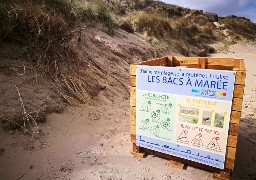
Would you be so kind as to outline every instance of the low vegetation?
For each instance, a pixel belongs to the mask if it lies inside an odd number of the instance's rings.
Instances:
[[[184,8],[173,5],[168,5],[162,2],[149,0],[69,0],[1,0],[0,5],[0,43],[6,42],[10,42],[18,46],[21,50],[16,58],[20,61],[25,61],[34,72],[42,77],[46,77],[52,79],[52,83],[58,93],[68,102],[73,105],[89,102],[91,97],[96,96],[100,88],[92,74],[82,74],[79,68],[92,66],[104,74],[108,74],[94,60],[89,54],[89,52],[84,52],[85,56],[81,55],[78,46],[87,27],[94,26],[101,28],[107,33],[112,36],[118,35],[119,28],[131,33],[142,33],[154,48],[163,41],[168,47],[186,56],[205,56],[215,52],[214,48],[210,46],[211,43],[222,42],[225,46],[231,43],[242,41],[250,41],[256,39],[256,24],[245,18],[231,16],[220,18],[219,26],[213,23],[201,11]],[[85,42],[92,46],[95,46],[94,41],[87,38]],[[123,54],[114,54],[121,57]],[[138,52],[135,47],[134,52]],[[26,116],[27,122],[30,122]]]
[[[229,30],[230,34],[232,35],[232,39],[237,42],[243,40],[248,40],[246,41],[255,40],[256,38],[256,24],[251,22],[249,19],[243,17],[231,16],[226,16],[228,17],[224,17],[220,18],[220,23],[223,24],[225,29]]]
[[[69,67],[67,64],[72,65],[78,59],[77,54],[70,43],[76,32],[81,28],[83,23],[92,24],[96,22],[103,24],[107,33],[114,35],[116,28],[120,27],[130,33],[138,32],[143,33],[156,38],[173,39],[177,41],[176,49],[184,55],[201,55],[203,50],[208,53],[205,45],[226,37],[204,16],[202,12],[186,9],[172,5],[167,5],[161,2],[157,2],[150,0],[134,0],[130,1],[120,0],[116,1],[112,0],[93,0],[87,1],[83,0],[79,1],[65,0],[28,0],[24,1],[20,0],[3,0],[0,4],[0,14],[1,20],[0,25],[0,37],[1,41],[7,40],[23,45],[23,53],[36,68],[47,74],[56,72]],[[250,40],[255,38],[256,30],[256,25],[245,18],[241,18],[234,16],[221,18],[220,23],[225,24],[225,28],[229,30],[229,34],[233,36],[233,39],[240,40]]]

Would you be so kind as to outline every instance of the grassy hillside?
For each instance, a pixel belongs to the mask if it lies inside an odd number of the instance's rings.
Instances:
[[[61,63],[72,65],[74,62],[71,60],[77,59],[77,55],[73,47],[69,44],[73,37],[75,32],[81,31],[85,24],[88,26],[98,23],[102,23],[109,34],[114,35],[117,28],[121,28],[130,33],[138,32],[159,39],[163,38],[183,55],[191,55],[204,56],[213,50],[206,45],[216,41],[227,41],[231,39],[226,39],[227,33],[223,34],[221,29],[216,28],[214,24],[207,19],[202,12],[183,8],[176,6],[150,0],[133,0],[129,1],[121,0],[92,0],[88,1],[82,0],[78,1],[68,0],[57,0],[53,1],[49,0],[28,0],[24,1],[20,0],[6,0],[0,2],[0,15],[1,19],[0,32],[0,37],[1,41],[12,41],[20,44],[24,46],[23,54],[38,68],[42,68],[47,73],[55,72],[62,67]],[[233,42],[244,40],[253,40],[256,36],[256,25],[247,19],[233,16],[221,18],[220,22],[231,37],[232,36]],[[174,39],[177,43],[172,43]]]
[[[0,5],[0,82],[10,83],[2,90],[5,95],[0,97],[0,102],[8,102],[0,104],[0,108],[4,112],[0,117],[2,123],[17,121],[29,120],[18,110],[14,112],[13,109],[21,109],[15,86],[21,90],[21,96],[27,97],[24,101],[27,111],[32,110],[37,117],[39,113],[34,109],[40,109],[42,118],[36,118],[44,120],[47,113],[56,111],[60,112],[63,107],[60,98],[72,105],[77,105],[90,102],[99,92],[107,87],[112,91],[107,94],[127,93],[128,65],[136,60],[145,60],[165,55],[170,52],[178,53],[187,56],[205,56],[216,51],[210,44],[220,42],[225,44],[256,40],[256,25],[247,19],[233,16],[221,18],[218,26],[209,20],[201,11],[188,9],[151,0],[27,0],[1,0]],[[115,90],[115,86],[120,86],[124,89],[120,92]],[[42,83],[39,88],[38,82]],[[29,101],[34,98],[38,99]]]

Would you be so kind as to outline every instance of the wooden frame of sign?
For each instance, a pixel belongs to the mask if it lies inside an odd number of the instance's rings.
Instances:
[[[242,107],[243,97],[245,82],[246,72],[245,65],[243,59],[237,58],[217,58],[195,57],[183,57],[170,56],[136,63],[130,65],[130,130],[132,146],[132,150],[131,153],[136,156],[143,158],[148,154],[151,154],[169,159],[168,165],[180,168],[183,168],[188,165],[195,166],[208,170],[213,172],[213,177],[217,179],[231,179],[232,173],[234,166],[238,133],[241,113]],[[161,66],[183,68],[195,68],[204,69],[225,70],[236,71],[234,90],[233,96],[231,116],[230,122],[228,139],[226,155],[225,166],[224,170],[205,165],[192,161],[170,155],[144,148],[136,145],[136,65]]]

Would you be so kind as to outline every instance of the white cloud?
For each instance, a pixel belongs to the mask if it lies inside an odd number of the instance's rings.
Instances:
[[[217,0],[213,1],[207,0],[161,0],[163,1],[170,4],[175,4],[180,6],[189,8],[193,9],[197,9],[210,12],[214,12],[222,16],[231,15],[244,16],[256,22],[256,1],[254,0]]]

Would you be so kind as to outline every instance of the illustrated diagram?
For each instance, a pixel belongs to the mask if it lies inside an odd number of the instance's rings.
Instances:
[[[189,144],[188,136],[186,135],[188,135],[188,131],[187,130],[183,130],[181,134],[178,136],[177,141],[180,142],[187,144]]]
[[[145,119],[147,120],[142,120],[141,123],[140,129],[143,129],[144,130],[149,128],[149,119]]]
[[[212,116],[212,111],[203,111],[202,124],[206,126],[211,126]]]
[[[151,127],[150,132],[151,130],[151,132],[154,136],[159,137],[160,132],[159,125],[158,125],[154,127]]]
[[[141,110],[142,111],[149,112],[151,109],[151,101],[149,101],[144,103],[143,104]]]
[[[174,141],[175,116],[175,112],[173,109],[175,106],[176,101],[175,100],[174,96],[169,95],[165,94],[156,93],[141,91],[137,91],[137,95],[136,102],[137,100],[136,113],[136,133],[143,135],[148,137],[161,139],[170,141],[168,140]]]
[[[151,114],[151,117],[153,122],[158,122],[160,119],[160,110],[155,110],[157,111],[153,111]]]
[[[199,114],[199,109],[197,108],[183,106],[179,105],[180,109],[180,113],[189,115],[198,116]]]
[[[168,119],[161,121],[161,126],[163,129],[167,129],[168,131],[172,131],[170,122],[171,122],[170,118],[166,118]]]
[[[172,103],[168,103],[170,104],[163,104],[161,109],[164,114],[170,114],[172,106]]]
[[[198,122],[198,117],[197,116],[193,116],[181,115],[180,113],[179,117],[179,121],[193,124],[197,124]]]
[[[179,121],[185,122],[188,123],[197,124],[199,120],[199,109],[197,108],[188,107],[179,105],[180,109],[179,114]]]
[[[219,128],[223,128],[224,126],[224,122],[225,114],[227,113],[215,113],[215,117],[214,126]]]
[[[207,146],[206,148],[214,151],[221,151],[221,149],[218,142],[220,139],[219,137],[214,137]]]
[[[200,133],[198,133],[191,142],[192,145],[198,147],[203,147],[203,143],[201,137],[202,139],[202,134]]]

